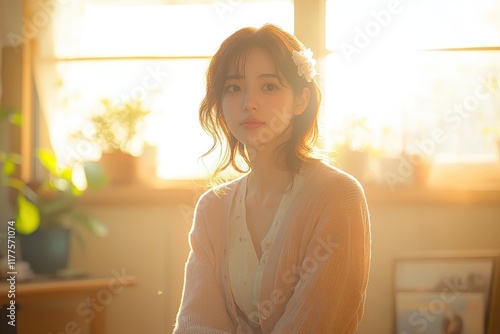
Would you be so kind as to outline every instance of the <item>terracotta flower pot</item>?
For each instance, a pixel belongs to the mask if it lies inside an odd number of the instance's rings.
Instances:
[[[137,169],[138,161],[137,163],[138,158],[126,153],[119,152],[113,153],[103,153],[101,159],[101,163],[105,171],[111,185],[121,185],[133,183],[137,181],[138,177],[138,173]]]
[[[366,181],[368,177],[370,156],[369,152],[365,151],[356,151],[347,149],[339,152],[338,161],[340,168],[350,174],[356,178],[360,181]]]

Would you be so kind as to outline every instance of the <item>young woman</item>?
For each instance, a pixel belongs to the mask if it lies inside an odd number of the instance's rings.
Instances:
[[[201,196],[196,206],[194,222],[190,234],[191,251],[186,265],[184,290],[174,333],[305,333],[310,334],[333,333],[355,333],[363,313],[370,260],[370,228],[369,215],[363,189],[354,178],[317,158],[314,149],[318,128],[317,120],[321,98],[311,53],[293,36],[273,25],[266,25],[260,28],[245,28],[236,32],[224,41],[211,61],[207,74],[206,95],[200,107],[200,122],[214,140],[213,150],[222,143],[227,149],[216,171],[216,175],[231,165],[245,175],[212,189]],[[240,167],[241,159],[249,166],[249,172]]]

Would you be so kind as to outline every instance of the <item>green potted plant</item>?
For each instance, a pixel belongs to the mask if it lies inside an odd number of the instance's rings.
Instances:
[[[121,103],[114,103],[105,98],[100,100],[100,110],[88,119],[92,130],[84,132],[81,131],[75,136],[82,137],[99,146],[102,152],[101,162],[109,177],[110,183],[115,184],[121,184],[128,183],[137,179],[137,157],[143,148],[144,142],[141,136],[145,120],[151,111],[145,107],[140,99],[135,99],[126,100]]]
[[[65,268],[68,260],[69,246],[69,237],[71,232],[78,240],[82,241],[78,226],[78,224],[100,237],[106,236],[108,232],[106,225],[77,208],[78,200],[86,190],[103,186],[106,181],[104,174],[98,163],[94,162],[83,162],[79,165],[67,166],[61,165],[54,154],[47,150],[39,150],[37,156],[46,173],[42,181],[27,183],[15,176],[16,170],[20,162],[20,155],[10,152],[0,151],[0,161],[2,165],[1,184],[12,190],[12,201],[16,211],[15,228],[21,242],[21,251],[22,259],[30,263],[35,273],[44,274],[50,274]],[[80,167],[87,186],[84,190],[75,181]]]

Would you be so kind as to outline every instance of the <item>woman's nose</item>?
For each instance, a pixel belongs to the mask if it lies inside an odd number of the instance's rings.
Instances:
[[[251,90],[247,90],[244,94],[243,107],[244,111],[246,111],[257,110],[257,106],[256,95],[255,93],[250,91]]]

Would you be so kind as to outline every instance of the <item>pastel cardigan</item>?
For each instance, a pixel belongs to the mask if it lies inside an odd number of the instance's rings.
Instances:
[[[295,198],[284,218],[288,223],[282,225],[271,251],[263,275],[259,298],[259,317],[262,333],[299,333],[310,334],[333,333],[356,333],[363,313],[371,254],[371,235],[368,208],[362,187],[354,178],[334,167],[318,162],[304,184],[302,190]],[[254,333],[234,303],[230,287],[227,255],[229,212],[235,188],[241,177],[220,187],[222,194],[210,190],[200,197],[195,210],[195,218],[189,236],[191,250],[186,264],[183,294],[174,329],[175,334],[191,334]]]

